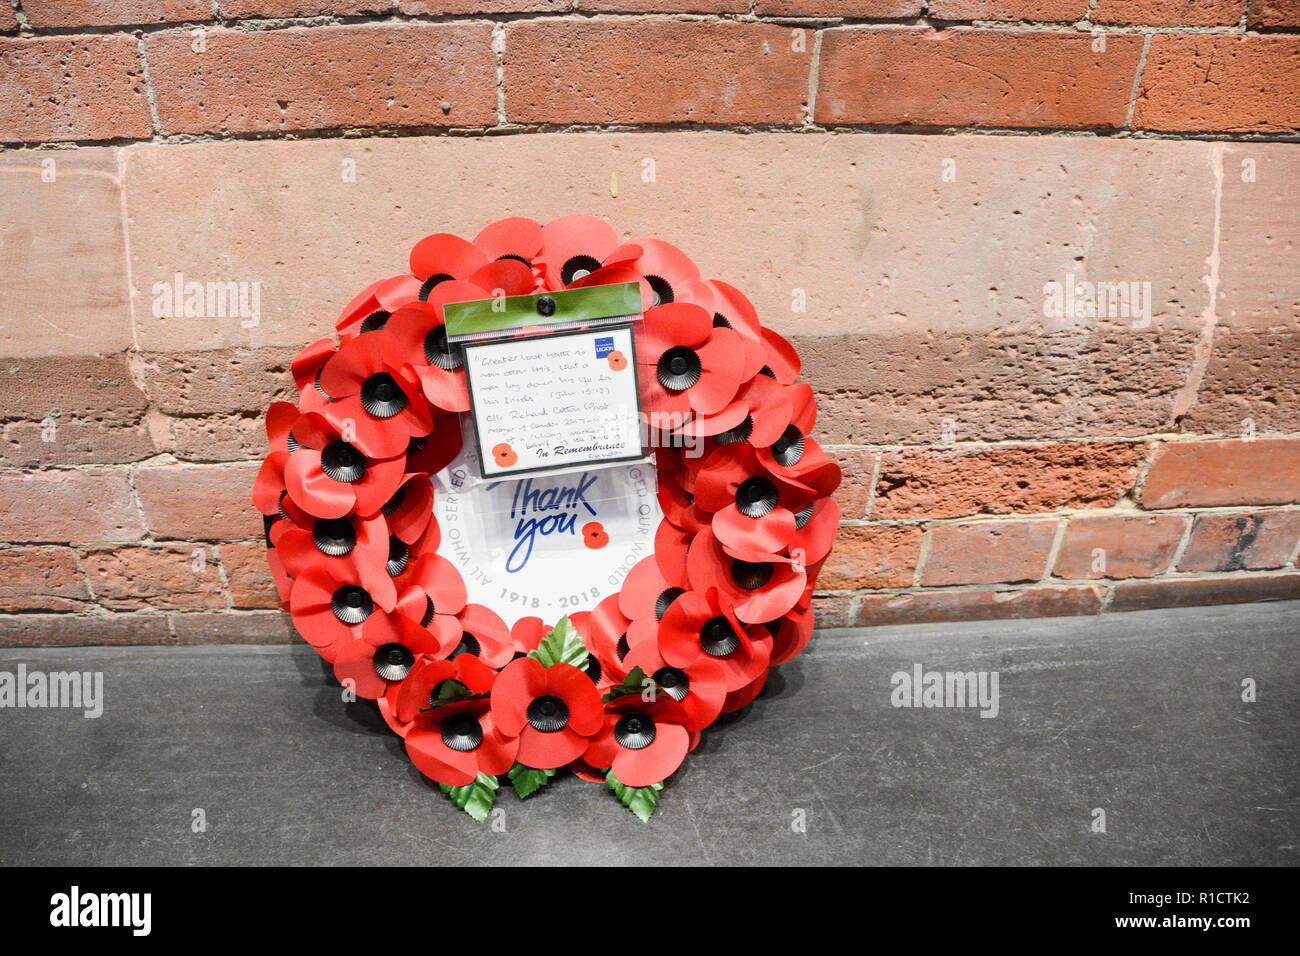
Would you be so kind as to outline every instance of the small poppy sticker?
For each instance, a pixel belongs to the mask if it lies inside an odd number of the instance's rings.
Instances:
[[[516,464],[518,460],[518,456],[509,443],[500,443],[493,447],[492,452],[497,465],[502,468],[509,468]]]
[[[586,547],[595,550],[605,547],[609,542],[609,536],[600,522],[590,522],[583,526],[583,539]]]
[[[619,371],[625,369],[628,363],[626,358],[621,351],[614,350],[608,354],[607,359],[610,368],[614,371]]]

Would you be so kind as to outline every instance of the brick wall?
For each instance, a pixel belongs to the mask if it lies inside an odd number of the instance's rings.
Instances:
[[[0,0],[0,617],[0,644],[291,641],[270,583],[249,490],[264,447],[259,414],[289,391],[288,361],[369,281],[404,269],[404,250],[430,231],[473,233],[492,218],[592,212],[625,234],[664,237],[752,297],[764,321],[795,341],[822,405],[817,435],[844,465],[843,529],[818,600],[823,625],[1072,614],[1300,596],[1300,262],[1300,2],[1292,0],[599,0]],[[259,319],[156,317],[152,289],[179,272],[188,280],[258,283]],[[1047,290],[1070,279],[1151,290],[1139,314],[1061,314]]]

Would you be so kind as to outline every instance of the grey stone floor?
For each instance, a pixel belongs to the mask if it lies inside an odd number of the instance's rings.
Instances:
[[[1296,864],[1300,845],[1300,601],[1025,621],[910,626],[821,632],[803,657],[783,668],[751,710],[714,729],[665,789],[653,820],[642,825],[605,790],[567,775],[525,803],[503,788],[496,828],[476,824],[423,780],[369,703],[343,704],[310,648],[93,648],[0,651],[0,669],[103,671],[105,710],[97,720],[69,710],[0,709],[0,864],[472,864],[476,863],[937,864]],[[987,720],[976,709],[894,708],[890,676],[920,663],[926,670],[998,672],[999,714]],[[1257,686],[1257,702],[1240,699],[1246,677]],[[191,830],[196,807],[206,814],[206,832]],[[1097,809],[1105,811],[1105,833],[1092,830]]]

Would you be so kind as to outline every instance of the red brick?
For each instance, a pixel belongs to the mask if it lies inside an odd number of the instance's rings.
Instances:
[[[1179,561],[1179,571],[1224,571],[1272,569],[1282,567],[1290,561],[1300,537],[1300,510],[1230,514],[1204,514],[1196,516],[1187,548]]]
[[[242,464],[184,464],[141,467],[137,472],[136,483],[147,524],[155,537],[188,540],[248,540],[262,537],[264,530],[262,518],[251,504],[252,485],[260,466],[256,461]]]
[[[599,123],[735,123],[800,124],[807,99],[812,43],[800,52],[791,51],[792,35],[789,27],[755,23],[659,20],[589,20],[564,18],[508,23],[505,50],[505,110],[510,122]],[[580,51],[584,67],[573,70],[556,67],[571,61],[575,51]]]
[[[1071,442],[914,449],[883,453],[872,516],[879,519],[952,517],[980,513],[1044,512],[1066,507],[1113,506],[1132,486],[1148,446],[1142,443],[1095,443]]]
[[[165,615],[144,613],[80,614],[0,614],[0,647],[84,646],[89,645],[157,645],[173,643]]]
[[[969,29],[933,30],[927,28],[849,27],[827,30],[823,36],[816,107],[817,122],[892,125],[1057,128],[1120,128],[1124,123],[1143,40],[1139,35],[1108,35],[1105,52],[1094,52],[1089,34],[1067,32]]]
[[[166,437],[159,439],[159,450],[168,452],[185,462],[211,462],[244,461],[265,456],[267,452],[267,441],[262,417],[249,415],[217,416],[172,418],[166,420]]]
[[[1044,575],[1048,556],[1057,531],[1058,522],[1054,519],[1032,521],[994,521],[971,524],[936,525],[930,532],[930,548],[923,567],[920,582],[924,586],[1003,583],[1040,580]]]
[[[922,0],[757,0],[754,13],[759,16],[848,17],[879,18],[906,18],[918,16],[922,8]],[[580,9],[587,8],[589,0],[579,0]],[[674,0],[663,0],[663,5],[666,6]]]
[[[1087,579],[1149,577],[1166,571],[1187,526],[1187,519],[1181,516],[1163,515],[1106,515],[1081,517],[1070,520],[1064,533],[1053,573],[1054,577],[1078,580]],[[1099,569],[1093,570],[1099,557],[1102,563]],[[1099,549],[1104,553],[1098,556],[1093,553]]]
[[[1248,17],[1247,26],[1253,29],[1300,26],[1300,0],[1254,0]]]
[[[4,5],[0,5],[0,31],[8,32],[17,30],[18,27],[15,10],[10,6]]]
[[[178,22],[204,22],[212,19],[212,5],[210,0],[23,0],[22,6],[30,24],[36,29],[105,25],[138,25]],[[226,10],[231,0],[222,0],[223,14],[230,15]]]
[[[88,550],[82,554],[83,567],[97,602],[109,610],[133,610],[204,609],[225,608],[227,604],[214,551],[202,544],[156,548],[137,546]],[[201,563],[196,564],[195,551],[203,551]]]
[[[577,0],[577,9],[588,12],[678,13],[732,13],[749,14],[749,0]],[[553,9],[559,4],[551,4],[547,9]]]
[[[852,520],[865,518],[870,499],[871,485],[878,453],[866,451],[833,451],[828,454],[840,465],[844,478],[833,496],[841,512],[841,519]]]
[[[1008,591],[930,591],[893,594],[869,594],[861,596],[857,621],[858,626],[880,626],[902,624],[1083,615],[1100,613],[1103,590],[1095,586],[1050,587],[1042,586]]]
[[[848,526],[840,529],[834,548],[823,567],[817,583],[820,589],[833,590],[910,586],[913,582],[916,565],[920,555],[922,532],[920,526]]]
[[[149,352],[138,356],[143,384],[155,407],[167,414],[184,416],[253,412],[260,415],[275,401],[298,401],[290,369],[292,360],[299,350],[295,348],[258,347],[179,352]]]
[[[152,126],[135,37],[122,35],[21,38],[0,38],[0,67],[7,77],[0,89],[0,142],[84,141],[150,137]]]
[[[813,598],[812,605],[814,616],[814,626],[819,629],[838,628],[852,626],[854,622],[852,614],[853,600],[852,596],[819,596]]]
[[[142,538],[144,533],[126,469],[89,468],[72,470],[54,470],[32,473],[0,472],[0,501],[6,504],[0,511],[0,540],[12,542],[73,542],[128,541]]]
[[[1140,85],[1132,125],[1137,130],[1290,133],[1300,130],[1300,85],[1293,80],[1300,71],[1300,35],[1156,34],[1152,39]]]
[[[408,15],[457,15],[526,12],[569,12],[571,8],[570,0],[399,0],[398,7],[401,12]]]
[[[200,612],[172,614],[171,621],[181,645],[216,645],[239,644],[268,645],[298,644],[301,639],[293,628],[290,616],[281,612],[226,613]]]
[[[257,132],[358,127],[405,127],[495,124],[496,118],[496,69],[489,23],[469,23],[348,25],[259,31],[207,30],[205,52],[193,52],[189,33],[157,33],[146,36],[145,44],[161,125],[167,133]],[[449,102],[452,108],[444,114],[440,103]]]
[[[390,13],[393,6],[391,0],[220,0],[220,11],[224,19],[243,19],[358,15],[382,13]]]
[[[1300,598],[1300,573],[1291,572],[1273,575],[1259,574],[1243,574],[1212,578],[1169,578],[1147,581],[1121,582],[1114,585],[1112,598],[1107,610],[1118,611],[1143,610],[1168,607],[1180,607],[1295,599]]]
[[[267,562],[265,542],[249,543],[224,543],[220,545],[220,560],[225,572],[232,605],[237,608],[278,608],[282,605]]]
[[[1234,440],[1164,443],[1157,449],[1140,496],[1141,506],[1154,509],[1178,507],[1284,504],[1300,502],[1300,439],[1259,439],[1254,441]]]
[[[72,550],[65,547],[5,547],[0,550],[0,606],[8,610],[41,610],[60,611],[81,610],[88,606],[90,596]]]
[[[1300,432],[1300,328],[1287,330],[1243,328],[1219,326],[1215,330],[1210,359],[1196,393],[1195,402],[1179,423],[1181,432],[1243,435],[1252,424],[1256,433],[1279,432]]]
[[[1094,24],[1142,24],[1203,26],[1220,25],[1236,25],[1245,7],[1245,0],[1099,0],[1089,18]]]
[[[1061,22],[1074,22],[1080,20],[1088,10],[1088,0],[930,0],[929,17],[938,20],[1021,20]]]

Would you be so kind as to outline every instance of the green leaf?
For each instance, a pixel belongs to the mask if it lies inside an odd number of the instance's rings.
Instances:
[[[483,822],[494,804],[499,782],[497,778],[480,772],[474,781],[467,785],[458,787],[452,787],[445,784],[439,784],[440,789],[450,797],[455,804],[479,822]]]
[[[527,797],[548,783],[555,773],[555,769],[535,769],[516,762],[508,772],[508,776],[513,785],[516,792],[520,799]]]
[[[607,786],[611,789],[624,805],[628,807],[636,816],[644,822],[648,821],[656,806],[663,783],[659,782],[646,787],[628,787],[617,780],[611,768],[606,777]]]
[[[430,706],[419,708],[422,713],[443,705],[468,700],[489,698],[489,693],[471,693],[466,685],[454,679],[448,679],[441,682],[438,687],[438,696],[436,700],[430,702]]]
[[[634,666],[621,683],[611,688],[602,698],[604,702],[609,703],[620,697],[635,694],[640,694],[647,689],[652,689],[653,698],[657,699],[660,689],[652,682],[645,684],[648,678],[639,666]]]
[[[537,660],[545,667],[561,662],[570,664],[584,671],[588,660],[588,652],[579,635],[567,616],[559,620],[552,631],[540,642],[538,648],[527,655]]]

